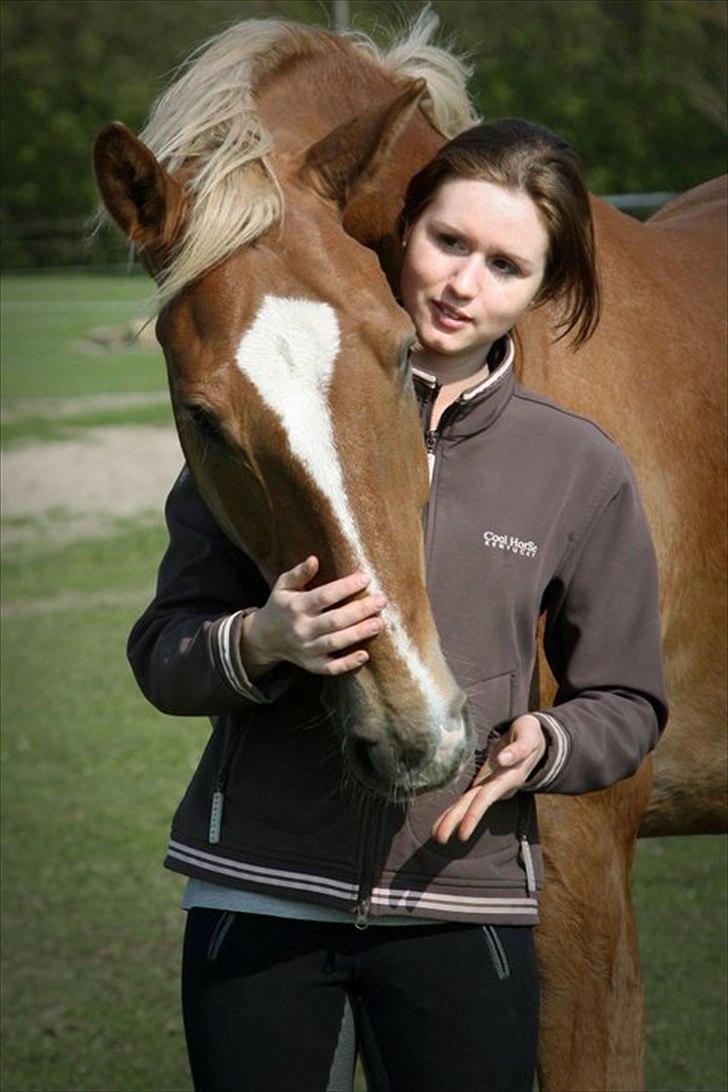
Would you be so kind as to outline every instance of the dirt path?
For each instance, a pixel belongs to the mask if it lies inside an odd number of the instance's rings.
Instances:
[[[38,520],[55,541],[98,533],[117,518],[135,516],[145,512],[161,513],[164,499],[181,467],[183,459],[176,435],[171,428],[132,426],[89,428],[80,439],[24,446],[4,452],[0,464],[0,489],[2,501],[3,545],[16,545],[38,535]]]

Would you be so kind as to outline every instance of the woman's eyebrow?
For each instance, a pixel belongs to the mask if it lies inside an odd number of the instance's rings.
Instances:
[[[521,268],[524,272],[529,273],[533,271],[534,267],[532,262],[507,248],[495,246],[488,249],[501,257],[505,258]],[[444,220],[436,218],[432,222],[432,227],[437,231],[464,239],[470,243],[475,242],[467,231]]]

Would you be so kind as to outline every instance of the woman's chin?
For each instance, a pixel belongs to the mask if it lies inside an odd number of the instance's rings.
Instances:
[[[462,336],[462,331],[445,332],[429,327],[419,332],[419,340],[423,347],[429,352],[449,357],[460,354],[472,347],[469,343],[469,339]]]

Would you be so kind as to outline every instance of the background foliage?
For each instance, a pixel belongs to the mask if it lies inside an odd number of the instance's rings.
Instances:
[[[726,4],[718,0],[434,0],[443,30],[474,62],[473,94],[484,116],[524,116],[557,129],[582,152],[594,192],[681,191],[725,170]],[[89,150],[96,132],[108,121],[117,117],[138,131],[153,100],[164,87],[174,67],[202,40],[240,18],[275,15],[321,24],[328,23],[330,5],[320,0],[73,0],[4,0],[2,7],[2,190],[3,262],[7,266],[79,261],[79,223],[97,199],[89,165]],[[421,8],[421,0],[350,0],[351,24],[386,39],[387,30]],[[85,259],[99,258],[99,250],[86,252]]]

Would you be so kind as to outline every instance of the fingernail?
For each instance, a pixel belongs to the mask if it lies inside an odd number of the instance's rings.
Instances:
[[[512,752],[504,750],[498,756],[501,763],[510,764],[514,760],[514,756]]]

